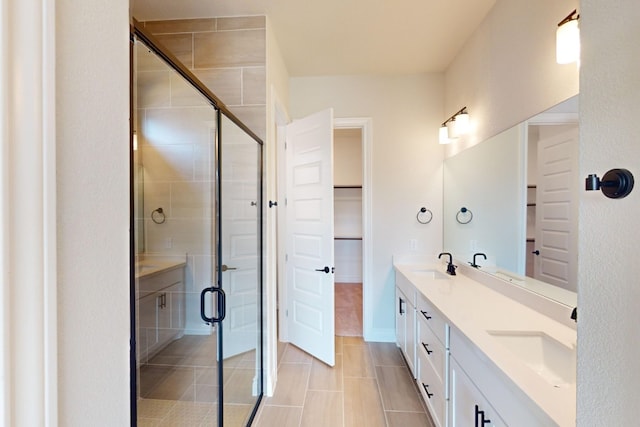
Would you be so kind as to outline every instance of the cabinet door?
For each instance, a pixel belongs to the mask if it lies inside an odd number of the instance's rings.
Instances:
[[[185,323],[185,306],[184,283],[180,282],[170,287],[166,290],[168,302],[168,308],[170,312],[170,328],[173,335],[178,336],[182,334]]]
[[[158,347],[158,322],[159,300],[157,292],[139,299],[138,315],[139,321],[138,340],[140,351],[140,362],[146,362],[149,354],[153,352]]]
[[[450,359],[451,382],[451,416],[450,418],[452,427],[506,427],[506,423],[500,418],[493,408],[470,379],[453,358]]]

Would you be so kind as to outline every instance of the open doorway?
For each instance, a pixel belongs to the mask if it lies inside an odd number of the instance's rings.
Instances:
[[[362,128],[336,128],[334,132],[333,161],[334,195],[334,248],[335,270],[335,335],[340,336],[363,336],[363,310],[362,287],[363,282],[362,195],[363,172],[362,163]]]
[[[357,310],[359,319],[357,335],[367,338],[367,325],[371,326],[372,320],[369,311],[367,286],[370,268],[371,253],[370,240],[371,233],[370,224],[371,209],[370,178],[370,154],[372,121],[368,118],[338,118],[333,120],[330,140],[338,133],[338,139],[343,130],[359,137],[359,153],[348,156],[357,159],[358,168],[348,167],[346,172],[359,175],[359,179],[350,181],[338,179],[338,185],[356,188],[334,188],[332,183],[331,205],[335,202],[334,193],[338,193],[338,204],[345,202],[352,209],[342,210],[339,205],[338,218],[343,211],[351,221],[343,224],[348,226],[344,229],[342,221],[331,236],[332,253],[337,245],[350,244],[359,248],[348,253],[356,257],[356,261],[338,256],[331,266],[340,271],[336,278],[351,286],[354,282],[360,284],[361,291],[354,303],[349,304],[349,308]],[[278,211],[278,279],[277,290],[278,312],[278,342],[295,342],[291,329],[291,321],[287,313],[294,295],[288,295],[288,279],[285,266],[292,261],[291,254],[286,251],[286,242],[289,237],[285,213],[295,205],[294,197],[290,194],[287,203],[286,186],[286,174],[294,166],[286,163],[285,139],[280,132],[286,132],[285,126],[278,127],[278,153],[277,157],[278,185],[278,198],[285,201],[286,210]],[[328,213],[329,222],[336,219],[333,207]],[[335,299],[334,286],[332,282],[332,307]],[[334,306],[331,311],[332,324],[335,317]],[[334,146],[332,142],[327,149],[333,151]],[[333,237],[348,238],[336,241]],[[293,145],[289,144],[289,153]],[[336,160],[331,156],[332,163]],[[333,182],[333,169],[331,171]],[[352,222],[357,221],[357,225]]]

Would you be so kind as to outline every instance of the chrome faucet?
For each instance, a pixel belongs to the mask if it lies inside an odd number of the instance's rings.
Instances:
[[[476,258],[477,256],[481,256],[486,260],[487,258],[485,254],[483,253],[475,253],[473,256],[473,262],[469,262],[470,266],[474,268],[478,268],[481,266],[476,263]]]
[[[447,273],[450,275],[456,275],[456,271],[454,270],[458,267],[454,265],[452,261],[452,257],[451,253],[445,252],[439,254],[438,258],[441,259],[442,256],[445,255],[449,257],[448,265],[447,266]]]

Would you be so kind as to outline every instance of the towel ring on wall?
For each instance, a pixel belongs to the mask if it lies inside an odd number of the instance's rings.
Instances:
[[[164,212],[162,207],[160,207],[151,212],[151,217],[152,221],[157,224],[163,224],[166,220],[166,216]]]
[[[433,216],[432,211],[429,210],[425,207],[421,207],[416,216],[417,221],[422,224],[427,224],[431,222],[433,218]]]
[[[470,223],[473,218],[473,215],[471,211],[465,207],[462,207],[458,213],[456,215],[456,219],[458,223],[462,224],[466,224]]]

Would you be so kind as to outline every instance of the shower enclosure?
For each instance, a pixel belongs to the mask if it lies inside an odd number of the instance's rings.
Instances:
[[[244,426],[251,423],[261,399],[263,387],[262,356],[262,141],[244,125],[188,70],[135,22],[132,31],[132,76],[131,201],[132,231],[131,251],[132,425]]]

